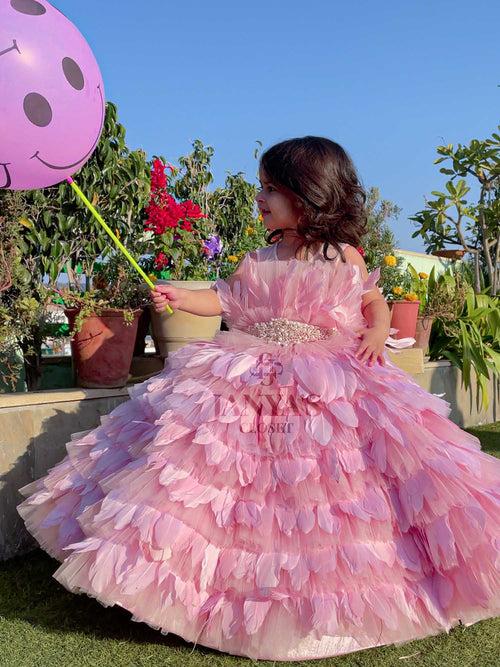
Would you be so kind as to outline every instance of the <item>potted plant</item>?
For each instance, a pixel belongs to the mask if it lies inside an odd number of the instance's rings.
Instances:
[[[8,292],[12,289],[14,265],[16,256],[15,232],[6,223],[5,218],[0,218],[0,390],[14,391],[18,390],[20,383],[20,370],[22,366],[22,357],[17,346],[16,334],[11,327],[12,319],[10,313],[10,306]]]
[[[435,267],[432,267],[430,276],[424,272],[417,272],[413,265],[409,263],[407,269],[411,277],[411,292],[417,296],[419,303],[416,326],[416,330],[414,336],[416,340],[414,347],[423,349],[424,354],[427,352],[432,325],[435,318],[431,297],[433,289],[436,283],[435,278]]]
[[[222,252],[222,242],[215,232],[214,226],[202,211],[199,205],[190,200],[178,202],[173,195],[174,187],[165,174],[166,164],[159,158],[155,158],[152,165],[150,201],[146,209],[145,232],[142,239],[150,242],[150,253],[140,261],[152,280],[160,284],[168,283],[186,289],[200,289],[209,287],[218,276],[217,260]],[[168,356],[168,352],[177,349],[187,342],[203,338],[212,338],[220,328],[221,316],[202,317],[181,311],[159,314],[151,306],[150,311],[153,339],[158,352],[163,357]],[[178,173],[174,167],[169,166],[172,175]]]
[[[38,387],[41,377],[41,357],[34,348],[31,333],[35,327],[43,338],[44,304],[42,290],[34,292],[30,281],[32,277],[22,262],[23,252],[25,248],[21,233],[22,224],[17,221],[10,221],[0,216],[0,391],[15,392]]]
[[[95,261],[108,255],[112,247],[108,236],[99,224],[91,218],[67,182],[63,182],[56,186],[42,189],[21,191],[0,190],[0,207],[9,223],[22,221],[22,264],[27,270],[30,282],[26,286],[27,292],[38,300],[41,285],[48,281],[51,287],[66,274],[81,270],[86,279],[85,290],[89,289]],[[97,149],[78,174],[79,185],[92,203],[120,235],[125,246],[131,249],[131,243],[142,231],[142,214],[148,201],[150,182],[149,163],[143,150],[131,151],[127,145],[125,128],[119,123],[116,105],[107,102],[104,127]],[[45,334],[45,320],[35,320],[23,333],[24,360],[28,390],[40,389],[42,345]]]
[[[400,271],[399,266],[403,260],[391,254],[383,257],[384,268],[386,268],[382,290],[391,312],[391,320],[390,327],[398,330],[394,338],[415,337],[418,312],[420,303],[417,294],[411,290],[411,281],[408,273]]]
[[[467,390],[471,385],[471,371],[475,373],[477,384],[476,404],[478,409],[488,409],[489,402],[487,382],[491,377],[500,378],[500,302],[498,297],[488,295],[489,286],[477,294],[461,268],[454,271],[450,267],[437,278],[430,299],[436,312],[436,317],[430,338],[429,355],[431,361],[446,358],[460,371],[462,384]]]
[[[85,291],[69,288],[55,289],[56,300],[64,306],[69,323],[72,336],[71,345],[77,385],[88,388],[112,388],[125,386],[128,379],[136,338],[138,322],[141,310],[149,301],[148,291],[140,283],[140,279],[120,254],[115,253],[104,263],[95,265],[96,274],[92,279],[91,289]]]

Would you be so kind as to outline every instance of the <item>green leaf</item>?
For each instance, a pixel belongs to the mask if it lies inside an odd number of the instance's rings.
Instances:
[[[448,181],[445,185],[446,188],[450,194],[454,197],[458,194],[457,193],[454,183],[452,181]]]
[[[461,320],[458,321],[461,332],[462,356],[462,378],[466,389],[468,389],[470,385],[471,357],[471,349],[469,343],[469,338],[467,329],[465,323]]]

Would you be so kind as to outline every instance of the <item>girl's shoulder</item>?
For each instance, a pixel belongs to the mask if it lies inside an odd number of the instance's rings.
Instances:
[[[259,262],[273,258],[274,247],[271,245],[257,248],[246,252],[242,258],[245,262],[250,261]]]
[[[255,253],[254,257],[258,260],[263,260],[272,259],[274,256],[274,252],[275,248],[274,244],[270,244],[272,245],[265,246],[258,248],[251,252]]]
[[[316,251],[316,256],[321,260],[330,262],[334,260],[338,260],[342,261],[342,257],[337,248],[337,247],[332,244],[328,244],[325,251],[323,245]],[[338,242],[338,246],[341,250],[345,255],[346,250],[350,247],[348,243]],[[326,251],[326,259],[325,257],[325,253]]]

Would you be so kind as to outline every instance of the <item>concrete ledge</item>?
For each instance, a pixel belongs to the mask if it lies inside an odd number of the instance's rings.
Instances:
[[[36,544],[25,529],[16,507],[23,498],[17,489],[44,475],[67,454],[65,445],[71,440],[71,434],[93,428],[99,424],[100,417],[109,413],[118,405],[129,398],[125,388],[110,390],[60,390],[3,396],[0,412],[0,561],[33,548]]]
[[[403,349],[395,351],[388,349],[388,356],[393,363],[403,370],[413,375],[424,373],[425,369],[424,362],[424,357],[423,350],[419,348],[403,348]]]
[[[497,422],[500,418],[500,377],[492,377],[486,382],[486,386],[489,398],[489,405],[487,409],[483,410],[480,404],[478,386],[474,373],[471,373],[471,387],[466,391],[462,386],[462,373],[446,359],[438,361],[427,361],[424,365],[424,373],[413,376],[415,381],[428,392],[436,394],[445,394],[442,398],[450,403],[451,411],[448,418],[462,428],[476,425]]]
[[[20,408],[29,406],[51,404],[70,402],[76,402],[121,396],[128,396],[126,387],[122,388],[106,389],[81,389],[77,388],[65,389],[60,389],[10,394],[0,394],[0,409],[11,408]]]

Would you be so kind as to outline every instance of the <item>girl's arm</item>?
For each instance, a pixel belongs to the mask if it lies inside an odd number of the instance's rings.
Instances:
[[[153,301],[157,312],[162,312],[165,308],[166,303],[170,304],[174,311],[179,310],[202,316],[214,316],[221,315],[223,311],[222,305],[216,290],[213,287],[209,288],[192,290],[166,285],[158,285],[152,293]],[[236,280],[240,278],[243,272],[242,266],[243,260],[241,260],[234,272],[224,280],[231,288]]]
[[[361,311],[368,323],[368,327],[357,331],[363,339],[356,353],[362,362],[369,360],[370,366],[378,359],[384,365],[383,351],[386,339],[389,335],[391,315],[388,305],[379,288],[375,287],[363,295]],[[369,276],[366,265],[362,256],[353,246],[347,245],[344,250],[346,260],[359,266],[362,279],[367,280]]]
[[[181,300],[181,304],[177,309],[197,315],[204,316],[215,316],[222,314],[222,306],[217,292],[213,289],[209,288],[192,290],[181,288],[182,293]]]
[[[157,313],[164,314],[167,304],[171,307],[174,312],[180,310],[203,316],[213,316],[220,315],[222,311],[220,300],[216,292],[212,288],[191,290],[177,287],[168,285],[157,285],[151,292],[152,302]]]

